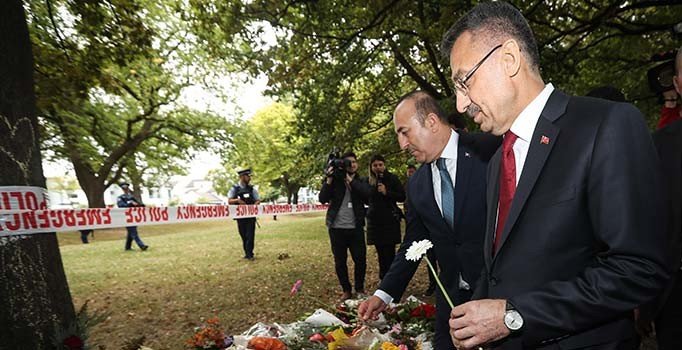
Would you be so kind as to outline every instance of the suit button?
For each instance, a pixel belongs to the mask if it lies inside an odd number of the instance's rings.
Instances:
[[[498,282],[498,280],[494,277],[490,277],[489,281],[492,286],[495,286]]]

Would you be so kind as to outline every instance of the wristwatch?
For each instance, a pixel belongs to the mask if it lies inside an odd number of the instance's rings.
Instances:
[[[504,316],[504,323],[507,328],[513,333],[518,331],[523,327],[524,321],[521,315],[508,300],[506,303],[506,310]]]

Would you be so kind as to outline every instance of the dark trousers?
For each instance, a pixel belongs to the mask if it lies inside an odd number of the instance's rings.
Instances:
[[[127,233],[127,234],[125,246],[126,251],[131,249],[132,241],[134,240],[140,248],[145,247],[145,245],[141,239],[140,240],[138,232],[136,226],[129,226],[131,227],[126,227]]]
[[[436,255],[434,249],[429,249],[426,254],[433,267],[437,274],[438,270]],[[432,272],[430,268],[429,269],[427,265],[428,270],[429,282],[429,288],[435,288],[437,284],[435,277]]]
[[[88,235],[92,233],[94,231],[90,229],[86,229],[84,230],[80,230],[81,238],[83,244],[85,244],[89,243],[88,239]]]
[[[344,292],[352,292],[351,285],[349,280],[347,262],[348,251],[349,249],[354,263],[354,282],[356,292],[364,292],[364,284],[366,269],[366,250],[364,230],[362,228],[350,229],[340,229],[330,228],[329,233],[332,251],[334,258],[336,273],[342,288]]]
[[[381,280],[388,271],[394,259],[395,255],[395,244],[390,244],[388,245],[375,245],[377,253],[379,265],[379,276]]]
[[[255,234],[256,218],[247,218],[243,219],[237,219],[238,228],[239,234],[241,237],[243,245],[244,255],[245,258],[252,258],[254,255],[253,250],[254,248]]]
[[[659,350],[677,349],[676,350],[682,349],[682,271],[678,271],[674,278],[674,285],[666,302],[663,306],[655,321],[657,342]]]

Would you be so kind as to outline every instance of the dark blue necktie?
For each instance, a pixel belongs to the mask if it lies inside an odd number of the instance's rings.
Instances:
[[[441,183],[441,206],[444,218],[448,225],[452,228],[454,228],[454,187],[446,165],[445,158],[439,158],[436,164],[439,170]]]

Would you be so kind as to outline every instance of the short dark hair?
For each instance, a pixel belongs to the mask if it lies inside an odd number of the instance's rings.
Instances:
[[[407,100],[414,100],[417,118],[422,126],[424,124],[426,117],[430,112],[436,114],[443,123],[448,123],[447,115],[434,97],[430,94],[421,90],[413,90],[413,91],[401,97],[398,104],[399,104]]]
[[[351,151],[347,151],[349,152],[345,152],[341,157],[342,158],[352,157],[356,159],[357,161],[357,157],[355,153]]]
[[[539,73],[539,53],[533,33],[528,23],[519,10],[510,3],[501,2],[481,2],[462,17],[444,34],[441,44],[441,52],[445,58],[449,60],[452,48],[457,39],[465,32],[470,32],[478,40],[482,40],[492,46],[499,43],[500,38],[511,37],[518,41],[522,51],[528,60],[531,67]]]
[[[380,161],[385,163],[385,159],[382,155],[378,154],[374,154],[370,159],[369,165],[370,163],[370,166],[373,162],[377,161]]]
[[[415,165],[409,164],[407,167],[407,169],[415,169],[416,171],[416,167]]]
[[[614,87],[609,85],[604,85],[606,86],[601,86],[593,89],[586,94],[586,96],[604,99],[616,102],[626,102],[625,97],[622,92],[618,89]]]

